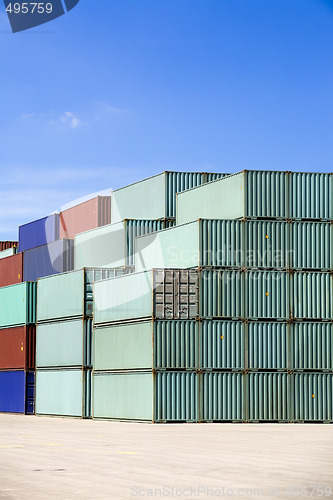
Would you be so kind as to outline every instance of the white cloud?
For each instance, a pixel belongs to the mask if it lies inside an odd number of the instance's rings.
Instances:
[[[70,128],[75,129],[83,125],[83,123],[74,113],[66,111],[59,119],[59,122],[70,126]]]

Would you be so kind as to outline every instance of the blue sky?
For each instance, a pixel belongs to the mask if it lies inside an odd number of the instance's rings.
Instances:
[[[1,172],[0,239],[16,238],[18,225],[50,213],[76,198],[108,188],[116,188],[165,170],[186,170],[234,172],[244,169],[267,169],[329,172],[333,170],[333,0],[117,0],[81,0],[77,8],[47,25],[12,35],[2,2],[0,10],[0,166]]]

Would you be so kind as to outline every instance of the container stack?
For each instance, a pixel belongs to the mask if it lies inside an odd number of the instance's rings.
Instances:
[[[95,284],[94,417],[101,418],[160,421],[276,421],[280,422],[333,421],[333,203],[333,176],[329,174],[301,174],[285,172],[253,172],[236,174],[184,192],[177,196],[177,227],[136,239],[136,274]],[[185,284],[180,277],[181,273],[189,274]]]
[[[91,413],[92,343],[93,328],[92,323],[93,297],[93,282],[124,273],[126,269],[90,269],[83,269],[39,279],[37,283],[37,295],[38,299],[37,316],[36,363],[36,414],[89,418]]]

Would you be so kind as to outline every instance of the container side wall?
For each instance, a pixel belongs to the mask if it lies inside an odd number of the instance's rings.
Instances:
[[[54,214],[49,216],[32,222],[19,227],[19,251],[22,252],[31,248],[47,244],[59,239],[59,214]]]
[[[287,268],[288,264],[289,236],[290,226],[287,222],[267,221],[249,221],[244,221],[246,253],[243,266],[247,267],[270,268]]]
[[[65,370],[43,371],[37,370],[36,375],[36,414],[45,415],[70,416],[77,417],[82,417],[83,397],[83,374],[82,370]]]
[[[328,270],[333,268],[333,225],[329,223],[315,222],[296,222],[294,221],[291,226],[291,250],[289,260],[289,267],[295,269],[309,269]]]
[[[320,323],[310,322],[301,322],[299,323],[294,323],[292,327],[291,346],[291,369],[300,370],[333,370],[333,323],[325,322]]]
[[[23,253],[19,253],[17,254],[0,260],[0,287],[3,287],[23,282]]]
[[[24,252],[24,281],[37,281],[39,278],[69,271],[71,271],[73,267],[73,259],[74,253],[73,240],[57,240],[57,241],[28,250]]]
[[[290,396],[288,373],[270,372],[272,373],[262,372],[260,373],[248,373],[247,378],[247,420],[251,422],[254,421],[289,421]]]
[[[289,218],[329,219],[332,220],[333,216],[333,203],[332,205],[333,190],[332,186],[333,180],[332,174],[318,173],[296,173],[294,172],[289,174]]]
[[[226,318],[235,319],[244,317],[242,288],[243,278],[243,273],[236,271],[229,271],[204,269],[200,273],[200,317],[205,319],[212,318]]]
[[[294,373],[294,417],[295,421],[309,421],[314,422],[316,421],[333,422],[333,373]]]
[[[310,319],[319,320],[324,319],[328,320],[332,319],[333,311],[333,275],[329,273],[311,272],[299,272],[293,274],[291,278],[292,282],[291,289],[292,289],[293,311],[293,317],[297,319]]]
[[[239,321],[214,321],[202,321],[200,324],[200,355],[201,359],[200,368],[205,369],[228,370],[240,370],[245,368],[245,361],[244,357],[245,349],[245,344],[244,325]]]
[[[0,371],[0,412],[19,413],[25,413],[25,402],[26,382],[25,371]]]
[[[201,173],[193,172],[166,172],[166,212],[165,217],[176,217],[176,194],[200,185],[205,182],[205,174]]]
[[[263,271],[249,271],[245,273],[245,317],[249,319],[274,319],[287,320],[290,315],[289,275],[285,272]]]
[[[216,372],[204,372],[201,376],[202,411],[202,421],[242,421],[245,419],[244,406],[244,375],[240,373]]]
[[[23,370],[28,369],[34,369],[34,363],[35,337],[34,327],[21,326],[12,328],[0,329],[0,370],[15,370],[19,369]]]
[[[288,218],[288,212],[287,172],[258,171],[245,171],[246,178],[245,191],[245,211],[244,215],[248,217]]]
[[[158,320],[153,322],[154,337],[153,341],[154,353],[154,369],[197,369],[199,362],[199,325],[197,321],[177,320]]]
[[[0,250],[0,259],[3,259],[11,256],[16,255],[17,251],[17,249],[16,247],[12,247],[4,250]],[[1,245],[0,247],[1,249]]]
[[[12,326],[28,324],[30,322],[27,308],[28,296],[27,292],[28,288],[27,283],[18,284],[2,288],[0,288],[0,328],[4,328]]]
[[[170,422],[174,421],[197,422],[199,419],[199,375],[195,372],[167,372],[156,372],[155,377],[155,394],[154,417],[154,422]]]
[[[243,224],[241,221],[223,220],[199,220],[200,233],[198,238],[200,245],[200,253],[198,261],[198,266],[205,266],[238,267],[244,265],[244,239]]]
[[[284,370],[288,370],[288,328],[286,323],[262,323],[255,322],[249,323],[245,326],[247,347],[248,363],[247,368],[251,370],[276,370],[274,369]]]

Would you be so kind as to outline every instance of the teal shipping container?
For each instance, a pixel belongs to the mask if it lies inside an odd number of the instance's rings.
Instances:
[[[36,282],[24,282],[21,283],[0,288],[0,328],[5,328],[13,326],[22,326],[36,323]]]
[[[291,285],[292,307],[291,314],[294,319],[299,319],[332,320],[333,316],[333,273],[307,272],[297,272],[291,275]]]
[[[264,220],[206,220],[200,220],[136,238],[135,267],[137,272],[158,268],[191,268],[208,266],[229,267],[245,267],[279,269],[307,269],[330,270],[333,266],[333,225],[326,222],[287,222]]]
[[[93,328],[92,319],[80,319],[74,320],[38,324],[36,331],[36,366],[39,370],[41,368],[62,367],[83,368],[92,367],[92,346]]]
[[[221,173],[219,174],[191,172],[165,172],[114,191],[112,192],[111,207],[111,222],[116,223],[128,219],[168,219],[175,218],[176,193],[189,189],[225,176],[226,174]]]
[[[36,415],[65,416],[70,417],[91,418],[91,401],[92,370],[37,370],[36,375]]]
[[[93,302],[93,282],[120,275],[129,271],[125,268],[113,269],[92,269],[86,268],[80,270],[59,274],[52,276],[39,279],[37,289],[38,298],[37,311],[37,322],[48,322],[51,320],[55,320],[67,318],[78,318],[86,316],[92,316]]]
[[[109,323],[120,321],[146,318],[169,319],[191,319],[198,316],[198,272],[194,270],[170,270],[156,269],[149,272],[131,274],[95,283],[94,288],[94,324]]]
[[[293,400],[291,420],[298,422],[333,422],[333,373],[328,373],[318,372],[316,373],[295,373],[293,383]]]
[[[248,373],[246,383],[246,406],[247,410],[246,415],[246,421],[253,422],[288,422],[290,419],[290,411],[292,404],[290,389],[291,391],[292,376],[285,372],[264,372],[260,373]]]
[[[221,372],[203,372],[201,376],[200,405],[201,409],[200,416],[200,421],[207,422],[221,421],[230,422],[241,422],[245,420],[245,392],[244,387],[246,375],[241,373]]]
[[[100,419],[131,420],[157,422],[197,422],[199,418],[199,375],[194,371],[165,371],[159,372],[128,371],[113,373],[93,372],[93,418]]]
[[[245,171],[241,172],[193,189],[177,194],[177,224],[182,224],[196,220],[200,218],[209,219],[259,218],[298,219],[313,219],[329,221],[333,219],[333,206],[332,202],[333,190],[333,175],[329,173],[299,173],[264,171]]]
[[[16,254],[17,252],[17,247],[13,247],[0,251],[0,259],[2,259]]]
[[[85,232],[79,234],[75,236],[74,254],[75,269],[80,269],[84,267],[108,267],[115,268],[123,266],[134,266],[135,246],[135,237],[161,230],[174,224],[174,221],[140,220],[126,220],[121,222],[104,226]]]

